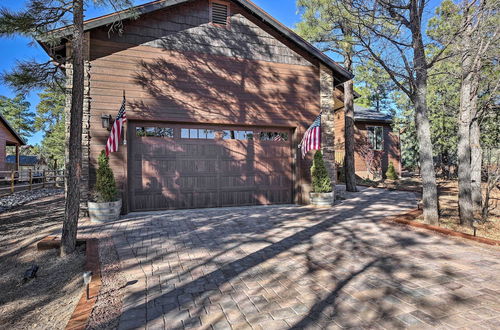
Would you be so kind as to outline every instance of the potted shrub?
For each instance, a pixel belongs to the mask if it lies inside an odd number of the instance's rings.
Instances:
[[[103,150],[98,159],[98,168],[96,178],[96,182],[92,196],[92,200],[88,204],[91,222],[103,223],[111,221],[118,220],[121,211],[122,201],[118,197],[118,192],[113,173],[109,165],[109,161]]]
[[[398,176],[394,167],[393,163],[391,162],[388,167],[388,170],[386,172],[386,178],[393,181],[398,180]]]
[[[314,156],[313,163],[311,169],[312,187],[312,191],[310,195],[311,204],[318,206],[331,206],[334,202],[334,192],[332,191],[332,187],[331,180],[327,172],[323,159],[321,151],[317,151]]]

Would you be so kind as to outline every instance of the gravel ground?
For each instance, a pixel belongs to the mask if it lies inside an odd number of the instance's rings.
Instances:
[[[43,188],[30,191],[25,191],[17,192],[8,196],[0,197],[0,213],[1,213],[19,206],[31,201],[45,197],[54,195],[63,194],[65,190],[56,188]]]
[[[86,329],[116,329],[121,311],[123,294],[123,290],[126,284],[126,279],[121,275],[119,258],[115,249],[112,238],[106,237],[99,237],[99,255],[101,266],[101,273],[102,287],[95,306],[93,310],[88,324]]]

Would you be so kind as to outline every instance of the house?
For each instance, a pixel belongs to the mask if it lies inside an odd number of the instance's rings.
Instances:
[[[48,166],[47,162],[44,157],[40,156],[32,155],[19,155],[19,162],[20,180],[28,179],[30,170],[33,176],[33,177],[42,176],[44,170],[48,170]],[[16,164],[16,156],[12,155],[8,155],[5,159],[8,168],[11,169],[15,168]]]
[[[12,127],[4,117],[0,113],[0,171],[4,171],[4,173],[0,174],[0,177],[8,176],[5,171],[12,170],[17,170],[19,167],[19,147],[26,144],[24,140]],[[13,168],[8,167],[5,161],[7,151],[7,147],[14,147],[15,151],[15,155],[13,159]]]
[[[84,199],[94,183],[98,155],[104,149],[109,133],[108,119],[116,117],[125,91],[127,115],[126,142],[120,145],[119,152],[110,154],[110,163],[122,193],[124,212],[187,208],[216,207],[285,203],[307,203],[310,186],[309,170],[312,153],[303,161],[297,147],[304,133],[321,112],[323,129],[322,140],[327,151],[325,158],[330,172],[335,176],[333,150],[333,110],[342,107],[342,102],[334,94],[337,86],[351,79],[353,75],[248,0],[162,0],[136,7],[133,12],[125,11],[85,21],[85,75],[82,194]],[[70,52],[66,38],[68,28],[52,32],[62,40],[55,48],[42,40],[41,44],[53,59],[67,58]],[[71,74],[71,63],[65,63],[67,75]],[[112,29],[119,26],[123,33],[117,33]]]
[[[384,178],[390,163],[392,163],[397,172],[401,175],[401,156],[399,136],[392,128],[392,116],[375,110],[366,108],[358,105],[354,105],[355,139],[355,171],[357,176],[361,178],[372,179],[377,179]],[[343,166],[345,151],[344,145],[345,115],[344,108],[335,111],[335,156],[338,167]]]

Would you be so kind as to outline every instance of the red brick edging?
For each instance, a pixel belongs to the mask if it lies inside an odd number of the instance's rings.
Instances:
[[[416,209],[404,214],[386,218],[382,221],[389,223],[394,223],[394,222],[414,227],[421,228],[437,232],[445,235],[462,238],[474,241],[485,244],[496,246],[500,246],[500,241],[471,235],[469,234],[458,232],[448,229],[419,222],[413,220],[420,216],[423,211],[419,209]]]
[[[82,295],[73,312],[65,328],[67,330],[77,330],[84,329],[89,319],[94,306],[102,284],[101,281],[99,260],[98,247],[98,239],[83,239],[77,240],[77,244],[86,243],[86,254],[85,271],[93,271],[92,279],[89,287],[90,299],[87,300],[86,295],[86,291],[84,288]],[[60,238],[49,236],[37,243],[37,248],[40,250],[44,250],[56,248],[60,248]]]

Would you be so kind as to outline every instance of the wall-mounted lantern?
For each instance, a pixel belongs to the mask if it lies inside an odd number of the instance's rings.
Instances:
[[[112,116],[110,115],[102,114],[101,117],[102,127],[105,128],[109,131],[111,128],[112,120]]]

